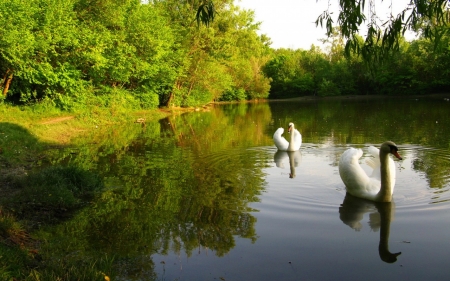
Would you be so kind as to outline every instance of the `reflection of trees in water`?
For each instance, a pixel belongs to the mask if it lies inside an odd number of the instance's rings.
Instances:
[[[393,202],[374,202],[352,196],[350,194],[346,194],[344,200],[339,209],[340,218],[343,223],[358,231],[363,227],[361,221],[364,215],[369,212],[369,221],[368,223],[371,229],[376,232],[380,231],[379,249],[378,249],[381,260],[388,263],[393,263],[397,261],[397,258],[402,252],[395,253],[391,253],[389,249],[390,224],[394,217],[395,206]]]
[[[124,253],[140,252],[139,247],[156,243],[160,246],[153,249],[165,252],[169,244],[175,247],[171,250],[184,250],[188,254],[200,245],[215,251],[219,255],[223,255],[233,248],[235,235],[256,241],[256,234],[254,228],[255,218],[249,214],[248,203],[256,201],[263,184],[261,173],[255,172],[255,168],[249,166],[252,162],[252,157],[244,157],[247,161],[240,161],[232,158],[224,160],[228,164],[224,167],[215,168],[204,159],[205,163],[200,164],[193,160],[189,163],[181,155],[173,154],[170,158],[165,158],[160,167],[156,166],[148,170],[144,176],[134,175],[126,175],[126,186],[105,193],[94,210],[104,212],[104,214],[94,214],[90,216],[97,221],[91,224],[91,233],[98,233],[98,237],[93,237],[92,243],[102,248]],[[198,167],[209,167],[210,168],[199,171]],[[245,181],[237,180],[245,176]],[[176,247],[177,243],[181,242],[182,246]],[[102,232],[107,229],[107,233]]]
[[[382,99],[367,98],[369,99],[345,100],[313,100],[301,102],[282,102],[270,103],[272,114],[274,120],[294,120],[307,142],[312,143],[323,143],[331,138],[334,144],[350,143],[354,144],[373,143],[381,143],[388,139],[395,140],[396,144],[409,143],[417,143],[423,145],[448,148],[448,139],[450,135],[450,104],[438,99],[434,100],[413,100],[406,98],[394,98],[386,97]]]
[[[420,171],[424,173],[431,188],[443,188],[449,186],[450,180],[449,174],[450,166],[449,150],[429,150],[420,150],[416,151],[414,158],[412,162],[412,168],[417,171]]]
[[[418,144],[442,149],[440,156],[436,151],[426,150],[417,151],[413,166],[413,170],[419,170],[425,172],[431,188],[442,188],[450,183],[448,172],[450,164],[449,154],[450,122],[450,103],[445,102],[441,99],[411,99],[407,97],[400,98],[385,97],[381,99],[372,98],[352,100],[348,99],[326,100],[313,100],[301,102],[278,102],[270,103],[272,114],[274,120],[294,120],[302,134],[306,143],[321,144],[327,143],[331,146],[346,144],[379,144],[387,140],[395,141],[400,147],[403,143],[410,144]],[[341,152],[334,150],[333,165],[337,165]]]
[[[96,170],[104,179],[109,187],[92,206],[81,211],[75,218],[58,228],[56,235],[67,237],[67,248],[87,249],[94,254],[100,252],[115,256],[118,262],[126,267],[128,262],[131,269],[140,256],[173,251],[177,253],[184,252],[189,255],[200,247],[205,247],[221,257],[235,246],[235,236],[256,241],[255,218],[247,204],[257,201],[265,183],[263,172],[268,155],[262,151],[246,149],[267,144],[272,138],[265,134],[265,124],[269,123],[271,118],[267,104],[255,105],[249,104],[232,116],[226,116],[223,111],[199,112],[166,118],[155,123],[146,123],[145,128],[135,124],[122,128],[115,128],[102,137],[92,136],[88,145],[81,146],[74,155],[70,150],[62,151],[62,157],[57,162],[73,164]]]
[[[449,114],[438,105],[431,111],[425,106],[418,103],[418,107],[400,106],[398,102],[388,102],[377,104],[370,100],[354,102],[320,101],[301,103],[271,103],[228,105],[206,112],[196,112],[175,116],[152,123],[147,122],[145,127],[135,124],[112,128],[79,141],[80,146],[75,150],[61,150],[61,157],[55,156],[54,163],[62,162],[80,166],[87,170],[96,170],[110,187],[93,206],[82,211],[73,219],[58,228],[54,235],[63,237],[61,245],[68,249],[77,248],[87,252],[103,252],[115,255],[120,259],[134,259],[142,255],[158,252],[165,253],[171,249],[178,253],[184,251],[189,255],[200,246],[213,250],[221,256],[234,247],[234,235],[256,240],[255,219],[250,212],[248,204],[257,201],[265,183],[262,171],[266,164],[268,155],[260,151],[246,149],[250,147],[272,145],[273,124],[277,122],[286,123],[294,119],[308,143],[324,143],[324,139],[331,145],[347,143],[380,143],[389,137],[398,143],[407,142],[442,144],[445,136],[447,146],[450,127],[445,123]],[[442,174],[425,168],[435,182]],[[429,121],[440,117],[439,134],[435,134],[435,121]],[[379,255],[389,257],[389,249],[382,246]],[[423,154],[422,160],[426,164],[435,160]],[[387,212],[373,206],[382,217]],[[382,228],[385,237],[389,237],[389,228]],[[437,169],[448,167],[448,162],[444,161]],[[389,245],[384,240],[380,240],[380,245]]]

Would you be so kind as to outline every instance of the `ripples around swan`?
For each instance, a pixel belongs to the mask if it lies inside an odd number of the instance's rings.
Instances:
[[[286,151],[282,157],[275,149],[262,149],[274,157],[269,168],[266,169],[268,188],[274,191],[273,200],[280,200],[279,204],[284,204],[282,194],[288,197],[291,202],[295,200],[294,205],[303,209],[305,205],[311,208],[318,208],[340,206],[345,195],[345,187],[339,176],[338,169],[338,159],[347,147],[322,147],[311,144],[304,144],[301,150],[291,157]],[[394,200],[397,208],[431,208],[435,205],[442,203],[449,206],[450,196],[450,174],[447,169],[450,165],[450,159],[448,150],[433,149],[416,146],[403,146],[399,149],[404,160],[395,162],[397,169],[397,177],[394,195]],[[365,153],[363,158],[368,157]],[[295,177],[290,177],[294,173]]]
[[[385,205],[347,196],[338,172],[338,161],[347,146],[330,146],[305,143],[297,153],[278,153],[275,147],[269,146],[244,149],[234,149],[206,154],[199,156],[210,160],[204,170],[225,175],[232,166],[249,167],[241,177],[250,176],[260,178],[262,189],[257,201],[249,202],[249,214],[255,218],[255,232],[258,238],[251,243],[239,237],[235,237],[236,246],[223,258],[199,253],[185,259],[176,255],[164,256],[153,256],[155,263],[174,264],[172,271],[180,275],[170,275],[166,278],[182,276],[189,280],[210,280],[205,277],[198,279],[198,269],[207,268],[207,273],[233,280],[343,280],[351,278],[369,280],[396,280],[401,279],[420,280],[425,277],[420,269],[425,255],[436,267],[447,268],[443,263],[448,256],[449,248],[429,241],[427,233],[433,233],[433,237],[442,242],[447,239],[448,231],[443,229],[450,206],[449,176],[445,172],[450,165],[449,152],[417,146],[401,146],[399,151],[404,160],[395,162],[397,169],[397,179],[394,194],[394,202]],[[230,186],[242,184],[240,179],[228,179]],[[189,265],[179,269],[180,260]],[[444,276],[441,269],[434,276]],[[364,268],[371,267],[369,276]],[[385,267],[396,262],[396,267]]]

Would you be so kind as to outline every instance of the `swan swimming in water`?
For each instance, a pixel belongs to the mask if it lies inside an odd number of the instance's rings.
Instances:
[[[300,133],[296,128],[295,130],[294,124],[290,121],[288,130],[290,134],[290,139],[289,143],[282,135],[284,132],[284,128],[278,128],[274,134],[273,137],[274,142],[276,147],[281,151],[295,151],[299,150],[302,143],[302,137]]]
[[[339,162],[339,174],[346,187],[347,192],[356,197],[362,198],[378,202],[391,202],[395,184],[396,174],[394,162],[389,156],[389,152],[402,161],[402,157],[398,153],[398,149],[395,143],[388,141],[383,143],[379,150],[373,146],[368,147],[369,153],[375,157],[366,161],[373,170],[370,178],[360,165],[358,161],[363,154],[361,149],[350,148],[343,153]]]

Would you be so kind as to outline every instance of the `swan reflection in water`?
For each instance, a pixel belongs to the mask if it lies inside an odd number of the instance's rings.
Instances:
[[[290,169],[289,178],[295,178],[296,174],[295,173],[295,167],[299,166],[302,160],[302,156],[300,151],[299,150],[295,151],[288,151],[290,152],[282,151],[278,150],[274,155],[274,163],[275,161],[277,167],[279,168],[283,168],[284,170],[284,163],[287,158],[289,158],[289,163]]]
[[[374,232],[380,230],[379,253],[381,260],[387,263],[393,263],[397,261],[397,258],[402,252],[394,253],[390,253],[389,248],[390,223],[394,218],[394,212],[395,206],[393,202],[374,202],[355,197],[347,193],[345,198],[339,209],[340,218],[343,223],[349,226],[358,232],[362,227],[361,221],[365,213],[370,212],[369,217],[369,225]]]

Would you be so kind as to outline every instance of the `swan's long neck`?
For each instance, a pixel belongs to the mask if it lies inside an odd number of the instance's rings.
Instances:
[[[380,167],[381,183],[381,187],[379,192],[377,195],[378,200],[376,201],[383,202],[390,202],[392,199],[391,180],[389,162],[389,158],[388,153],[382,150],[380,150]]]
[[[294,125],[292,125],[290,131],[290,139],[288,149],[288,151],[292,151],[296,150],[294,148],[295,141],[294,143],[294,132],[295,128]]]

